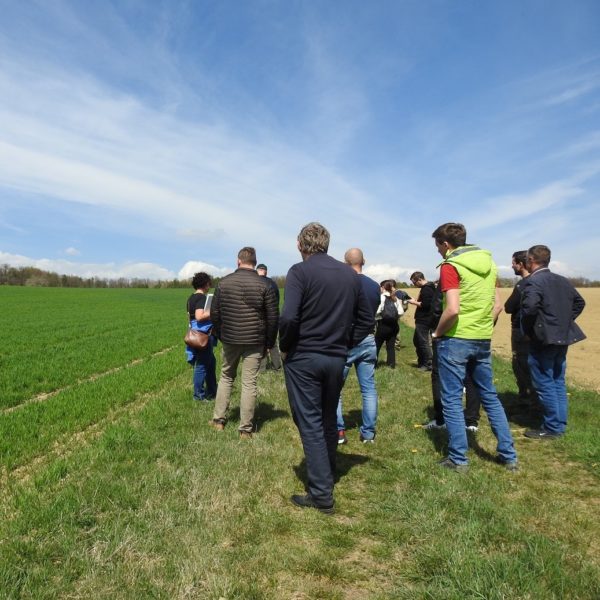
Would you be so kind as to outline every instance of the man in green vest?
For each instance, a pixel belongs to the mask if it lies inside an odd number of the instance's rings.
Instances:
[[[496,286],[497,270],[489,252],[474,245],[466,245],[466,229],[461,223],[444,223],[432,233],[438,251],[444,260],[440,266],[440,287],[443,294],[443,312],[436,329],[432,334],[437,351],[443,413],[449,437],[448,456],[439,463],[442,467],[460,472],[468,469],[467,451],[468,443],[462,406],[462,398],[466,374],[470,374],[479,392],[482,404],[487,413],[491,428],[498,441],[497,448],[497,461],[511,471],[517,470],[517,457],[506,415],[497,395],[493,382],[490,345],[495,317],[501,308]]]

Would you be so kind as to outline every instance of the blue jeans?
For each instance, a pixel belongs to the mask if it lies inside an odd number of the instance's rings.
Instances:
[[[194,352],[194,356],[191,362],[193,369],[194,400],[204,400],[208,398],[214,398],[217,392],[216,369],[216,360],[213,351],[213,340],[211,335],[208,347],[204,350]]]
[[[500,460],[506,463],[516,462],[517,457],[506,415],[497,395],[493,382],[493,374],[491,362],[490,340],[472,340],[443,337],[437,343],[437,351],[443,413],[448,433],[448,456],[455,464],[464,465],[468,463],[466,455],[468,444],[462,407],[462,396],[467,372],[471,375],[474,384],[479,392],[482,404],[488,416],[491,428],[497,439],[497,450]]]
[[[565,379],[567,346],[550,345],[537,348],[531,345],[528,360],[532,383],[538,395],[544,413],[542,427],[545,431],[562,434],[565,430],[567,422],[568,400]]]
[[[343,374],[345,381],[353,364],[355,366],[362,397],[362,425],[359,430],[363,438],[369,440],[375,438],[378,409],[378,398],[375,386],[375,368],[377,361],[377,350],[374,336],[370,334],[348,352]],[[337,427],[338,431],[345,429],[342,411],[342,398],[340,394],[337,410]]]

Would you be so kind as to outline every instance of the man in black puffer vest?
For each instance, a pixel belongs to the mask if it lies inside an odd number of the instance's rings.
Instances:
[[[222,343],[222,364],[213,417],[209,424],[217,430],[223,430],[229,405],[232,387],[240,360],[242,360],[242,388],[240,402],[240,420],[239,431],[242,438],[252,438],[253,421],[257,395],[257,377],[261,361],[267,350],[274,346],[277,334],[279,313],[278,304],[273,290],[264,277],[259,276],[254,269],[256,264],[256,253],[253,247],[245,247],[239,251],[236,271],[222,279],[216,288],[211,307],[211,316],[216,336]]]

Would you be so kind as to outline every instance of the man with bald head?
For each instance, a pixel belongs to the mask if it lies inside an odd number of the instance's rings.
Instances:
[[[365,263],[363,252],[358,248],[351,248],[344,254],[344,262],[349,265],[358,273],[364,295],[368,303],[373,319],[373,326],[364,338],[348,352],[344,370],[344,382],[353,364],[355,368],[362,396],[362,424],[360,428],[359,438],[362,443],[373,443],[376,432],[376,422],[378,410],[378,398],[375,386],[374,372],[377,360],[377,352],[374,334],[375,314],[380,303],[380,287],[377,283],[362,273],[362,269]],[[340,395],[337,411],[338,445],[347,443],[345,431],[345,425],[342,412],[342,399]]]

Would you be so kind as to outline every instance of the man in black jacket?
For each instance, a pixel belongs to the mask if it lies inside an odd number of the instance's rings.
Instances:
[[[521,326],[520,306],[521,302],[521,290],[525,280],[530,274],[527,267],[527,251],[523,250],[512,253],[512,268],[515,274],[522,278],[514,287],[513,291],[505,303],[504,308],[505,312],[511,315],[511,334],[512,368],[518,386],[519,398],[537,400],[531,381],[530,371],[528,363],[529,351],[529,338],[522,333]]]
[[[534,439],[552,439],[562,436],[566,430],[568,406],[568,401],[565,380],[567,350],[569,345],[585,339],[585,335],[574,321],[585,308],[585,301],[567,279],[551,272],[548,268],[551,256],[550,249],[542,244],[529,248],[527,262],[530,274],[523,283],[521,301],[521,324],[523,331],[531,340],[529,362],[532,381],[537,392],[544,412],[542,425],[540,429],[526,431],[524,436]]]
[[[279,350],[276,342],[265,354],[264,358],[262,359],[259,372],[267,371],[269,359],[270,357],[270,366],[273,370],[278,371],[281,369],[282,365]],[[264,263],[256,265],[256,271],[258,275],[265,278],[273,290],[274,291],[278,307],[280,302],[280,292],[276,283],[267,275],[268,269]]]
[[[244,247],[238,252],[237,270],[220,281],[215,291],[211,307],[211,315],[215,334],[222,343],[222,364],[220,380],[218,385],[213,418],[209,423],[213,428],[223,431],[232,388],[240,360],[242,360],[242,388],[240,402],[240,420],[239,431],[242,438],[252,438],[253,421],[257,395],[257,377],[261,361],[268,349],[274,346],[277,334],[279,308],[273,289],[264,277],[260,277],[254,269],[256,262],[256,253],[253,247]]]
[[[335,475],[337,440],[336,409],[343,382],[343,372],[348,350],[373,332],[374,316],[363,293],[359,275],[349,266],[334,259],[327,254],[330,236],[328,230],[318,223],[310,223],[301,229],[297,245],[304,261],[291,267],[286,278],[284,301],[280,322],[280,348],[283,354],[286,385],[292,414],[299,431],[305,453],[308,484],[308,495],[292,495],[292,502],[298,506],[315,508],[327,514],[334,513],[333,491]]]
[[[413,338],[413,343],[415,347],[417,356],[417,367],[423,371],[432,371],[432,358],[431,335],[430,323],[431,319],[431,306],[433,298],[435,294],[435,284],[427,281],[423,273],[416,271],[410,277],[410,281],[417,287],[421,289],[416,304],[417,307],[414,315],[415,327]]]

